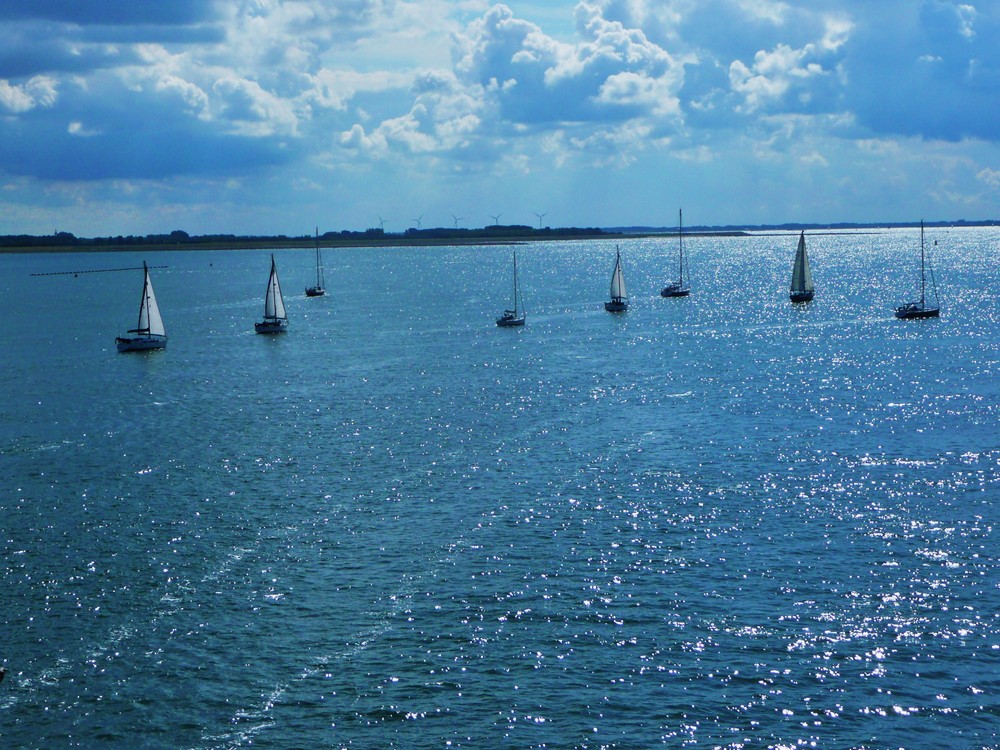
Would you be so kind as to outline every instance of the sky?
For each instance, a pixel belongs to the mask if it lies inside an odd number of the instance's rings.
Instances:
[[[998,0],[535,0],[491,4],[477,0],[99,0],[4,0],[0,7],[0,234],[68,232],[84,237],[183,232],[299,236],[319,231],[487,226],[494,223],[554,226],[675,226],[679,207],[687,225],[864,222],[1000,218],[1000,8]]]

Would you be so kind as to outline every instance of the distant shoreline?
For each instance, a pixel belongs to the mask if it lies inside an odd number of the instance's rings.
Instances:
[[[318,244],[321,249],[435,247],[467,247],[523,244],[539,242],[605,240],[619,240],[645,237],[676,236],[676,231],[637,233],[599,232],[574,232],[563,230],[552,232],[537,232],[533,234],[523,234],[460,236],[421,236],[417,233],[368,237],[352,235],[347,237],[334,236],[306,237],[235,238],[219,241],[191,238],[176,242],[137,240],[124,243],[89,240],[82,240],[72,244],[3,244],[0,237],[0,253],[75,253],[98,252],[219,251],[305,249],[313,249]],[[735,236],[738,232],[720,233],[711,232],[712,236]],[[685,232],[685,236],[699,236],[699,232]],[[43,241],[49,238],[36,238]]]
[[[523,226],[498,226],[475,230],[453,229],[410,230],[401,234],[387,234],[379,230],[360,232],[329,232],[319,236],[290,237],[286,236],[256,237],[225,235],[191,236],[179,231],[166,235],[148,235],[144,237],[82,238],[63,232],[50,236],[12,235],[0,236],[0,254],[29,253],[141,252],[174,251],[229,251],[275,249],[310,249],[317,246],[326,249],[394,247],[490,246],[560,241],[615,240],[677,237],[677,227],[620,227],[604,229],[560,228],[535,229]],[[684,237],[733,237],[782,236],[803,231],[815,236],[846,234],[869,235],[920,227],[919,222],[885,224],[841,224],[829,225],[801,224],[711,227],[696,226],[684,230]],[[999,226],[997,221],[959,221],[955,222],[924,222],[927,228],[950,229]]]

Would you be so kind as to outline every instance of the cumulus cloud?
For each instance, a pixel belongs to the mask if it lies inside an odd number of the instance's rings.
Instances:
[[[381,159],[381,173],[525,175],[541,182],[558,169],[636,170],[661,158],[694,169],[714,169],[735,155],[802,172],[839,169],[838,155],[854,154],[872,164],[899,162],[915,145],[947,141],[959,149],[982,148],[962,178],[984,196],[995,190],[997,161],[989,151],[1000,139],[994,104],[1000,85],[1000,14],[990,4],[968,0],[571,0],[515,5],[418,0],[181,0],[165,3],[10,0],[0,4],[0,172],[56,179],[168,179],[180,175],[216,174],[221,181],[295,162],[296,180],[315,165],[368,169],[367,159]]]
[[[581,2],[574,11],[580,41],[575,44],[562,43],[544,34],[535,24],[516,18],[508,6],[496,5],[454,39],[456,76],[463,82],[478,84],[495,95],[501,116],[511,122],[535,123],[577,121],[589,122],[625,120],[638,115],[663,116],[677,114],[677,92],[683,80],[683,68],[669,53],[649,40],[640,28],[626,28],[622,22],[607,19],[599,6]]]
[[[166,75],[156,81],[155,88],[157,92],[173,94],[181,104],[184,110],[200,117],[205,117],[209,106],[209,95],[196,84],[174,75]]]
[[[23,113],[39,107],[45,107],[50,108],[55,105],[57,98],[57,89],[55,80],[46,76],[36,76],[21,85],[11,85],[7,80],[0,80],[0,106],[12,113]]]
[[[69,134],[80,137],[91,137],[100,135],[100,131],[87,129],[82,122],[74,121],[69,124],[68,129]]]
[[[410,154],[428,154],[466,149],[480,127],[487,104],[481,88],[475,87],[470,91],[459,85],[454,76],[446,71],[424,71],[415,76],[410,91],[416,98],[409,111],[400,116],[384,120],[369,133],[359,124],[354,124],[349,131],[341,134],[340,143],[344,146],[377,157],[386,156],[394,147]]]
[[[754,111],[766,106],[776,100],[781,100],[795,84],[804,82],[810,78],[828,74],[820,64],[808,61],[809,49],[795,50],[785,45],[780,45],[773,50],[757,52],[751,68],[738,60],[733,62],[730,67],[730,79],[733,89],[744,96],[744,108],[749,111]]]
[[[537,25],[517,17],[508,6],[497,4],[452,37],[452,70],[425,71],[416,76],[410,90],[415,100],[408,113],[386,119],[369,131],[357,123],[340,137],[342,145],[381,157],[397,146],[412,154],[448,151],[460,153],[475,149],[482,156],[557,126],[559,137],[545,141],[549,152],[555,147],[592,155],[600,163],[628,163],[655,140],[647,137],[656,127],[675,126],[681,119],[678,92],[683,82],[683,65],[639,30],[606,18],[600,7],[583,2],[578,5],[574,15],[580,40],[572,44],[549,37]]]
[[[1000,190],[1000,170],[995,170],[987,168],[984,168],[977,173],[976,178],[981,182],[993,190]]]
[[[213,91],[218,97],[221,116],[234,126],[234,132],[241,134],[258,136],[271,135],[297,135],[298,119],[291,104],[287,101],[266,90],[255,81],[231,76],[218,79],[213,86]]]

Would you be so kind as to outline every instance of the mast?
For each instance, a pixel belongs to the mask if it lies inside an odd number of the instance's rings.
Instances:
[[[286,318],[286,314],[278,280],[275,261],[272,253],[272,263],[265,300],[264,314],[264,318],[272,320],[282,319]]]
[[[138,320],[135,332],[148,334],[150,330],[149,305],[149,277],[147,264],[143,260],[144,280]]]
[[[683,286],[683,273],[684,269],[683,260],[683,246],[682,223],[682,209],[679,209],[679,227],[678,231],[679,247],[679,283],[682,288]]]
[[[323,288],[324,286],[322,261],[318,236],[318,225],[315,230],[316,269],[317,281],[317,288]]]
[[[923,309],[925,306],[925,261],[924,238],[924,221],[921,220],[921,281],[920,307]]]
[[[517,314],[518,308],[518,280],[516,256],[516,250],[513,253],[513,262],[514,278],[513,282],[514,286],[514,313]]]
[[[140,302],[138,319],[136,329],[130,329],[127,333],[135,333],[148,336],[165,336],[165,331],[149,276],[146,262],[144,260],[144,282]]]
[[[796,293],[813,292],[814,290],[803,231],[800,235],[794,260],[790,290],[793,294]]]
[[[613,301],[620,302],[625,296],[625,286],[620,261],[620,250],[616,245],[616,261],[611,281],[610,290],[610,295]]]

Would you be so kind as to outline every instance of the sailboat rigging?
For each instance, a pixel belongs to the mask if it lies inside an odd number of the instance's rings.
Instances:
[[[667,285],[661,291],[661,296],[666,298],[675,297],[684,297],[690,295],[690,287],[689,283],[690,277],[688,273],[688,283],[685,283],[685,269],[686,265],[683,247],[682,220],[682,210],[679,208],[678,237],[678,281]]]
[[[132,336],[116,337],[116,347],[119,352],[161,349],[166,348],[167,338],[151,283],[147,264],[143,263],[144,280],[142,294],[140,302],[137,326],[126,333],[138,335]]]
[[[919,301],[907,303],[895,309],[895,317],[901,319],[921,319],[939,317],[940,309],[933,271],[929,261],[925,256],[924,235],[924,223],[921,219],[920,232],[921,274],[920,279],[920,297]],[[932,292],[934,299],[933,305],[928,303],[926,296],[926,277],[928,268],[930,271]]]
[[[804,235],[804,230],[800,235],[793,265],[789,299],[794,303],[810,302],[814,296],[814,289]]]
[[[255,331],[262,334],[267,333],[278,333],[286,330],[288,322],[273,254],[271,258],[271,268],[265,297],[263,321],[255,324]]]
[[[607,312],[625,312],[628,308],[628,302],[618,246],[616,246],[616,260],[610,284],[610,301],[603,303]]]
[[[322,259],[318,236],[318,226],[316,229],[316,242],[315,246],[316,262],[316,285],[305,289],[306,296],[313,297],[324,296],[326,293]]]
[[[496,319],[496,325],[502,327],[510,327],[523,326],[525,323],[525,314],[521,297],[517,268],[516,251],[513,254],[513,309],[506,309],[501,317]]]

